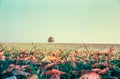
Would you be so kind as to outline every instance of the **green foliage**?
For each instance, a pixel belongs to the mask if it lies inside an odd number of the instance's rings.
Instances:
[[[39,79],[49,79],[50,77],[50,75],[42,74],[44,75],[40,76],[42,73],[43,72],[48,71],[46,70],[57,69],[61,71],[66,73],[62,75],[61,74],[61,79],[75,79],[80,77],[82,75],[80,74],[74,74],[70,72],[74,71],[78,71],[76,72],[86,70],[92,70],[92,66],[91,65],[97,62],[98,64],[97,68],[101,68],[101,64],[100,63],[108,62],[112,64],[113,64],[113,68],[112,68],[105,74],[103,74],[101,75],[103,79],[106,78],[112,78],[116,77],[120,78],[120,60],[119,60],[115,58],[111,60],[107,61],[103,59],[107,56],[103,56],[102,58],[98,58],[98,60],[93,60],[93,56],[88,56],[88,59],[90,60],[87,60],[80,54],[75,57],[75,59],[80,59],[81,61],[76,62],[78,61],[71,62],[68,60],[69,56],[71,53],[72,52],[76,50],[68,49],[57,49],[54,47],[44,48],[40,48],[42,49],[35,47],[37,46],[33,46],[33,47],[28,53],[27,51],[28,56],[32,55],[33,56],[39,60],[36,62],[35,62],[28,60],[25,61],[21,60],[19,60],[15,59],[21,55],[21,53],[18,49],[12,48],[10,52],[9,50],[5,48],[4,56],[6,57],[5,60],[0,60],[0,75],[3,75],[1,76],[5,78],[7,77],[15,75],[12,72],[14,71],[8,72],[4,74],[2,72],[8,68],[10,64],[21,65],[19,66],[29,65],[31,70],[33,70],[29,73],[37,75]],[[61,59],[66,61],[63,63],[59,63],[47,69],[44,69],[44,66],[50,63],[46,62],[42,62],[41,60],[47,56],[48,55],[52,55],[53,52],[56,52],[56,56],[61,57],[59,58],[63,58]],[[18,75],[17,74],[17,79],[27,79],[27,77],[26,76]],[[37,52],[33,52],[34,49]],[[49,54],[45,54],[46,51]],[[8,58],[11,57],[12,57],[12,59]],[[63,52],[63,54],[60,53]],[[25,69],[24,71],[26,71]],[[119,52],[118,53],[119,55]]]

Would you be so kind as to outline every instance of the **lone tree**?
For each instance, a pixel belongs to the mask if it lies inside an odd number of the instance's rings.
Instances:
[[[48,42],[54,42],[54,38],[52,36],[48,38]]]

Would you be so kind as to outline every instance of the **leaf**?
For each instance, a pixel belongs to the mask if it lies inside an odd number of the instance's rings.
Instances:
[[[24,69],[29,67],[29,65],[24,65],[20,67]]]
[[[41,60],[43,61],[41,62],[50,62],[57,61],[64,62],[63,59],[62,61],[60,57],[51,56],[47,56]]]
[[[12,77],[8,77],[5,79],[17,79],[16,76],[10,76]]]
[[[110,68],[105,68],[103,69],[98,71],[99,74],[105,74],[109,69]]]
[[[80,70],[78,71],[73,71],[70,73],[77,75],[83,74],[91,72],[91,70]]]
[[[12,74],[17,75],[22,75],[27,76],[31,74],[20,70],[16,70],[12,72],[14,73]]]
[[[4,53],[4,51],[1,51],[0,54],[0,60],[5,60],[5,56],[3,55]]]
[[[52,75],[59,74],[60,75],[61,74],[65,74],[65,72],[60,71],[56,69],[51,69],[53,70],[49,70],[45,72],[45,74]]]
[[[57,64],[57,62],[53,62],[53,63],[48,64],[43,68],[49,68]]]
[[[34,74],[31,76],[27,78],[29,79],[38,79],[38,76]]]
[[[93,68],[99,65],[97,64],[99,63],[95,63],[91,65],[92,67]]]
[[[94,72],[90,72],[90,73],[85,74],[80,77],[80,79],[101,79],[101,77],[99,76],[100,75]]]
[[[14,68],[10,67],[8,68],[2,72],[3,74],[7,72],[11,72]]]
[[[50,79],[60,79],[60,75],[56,74],[52,76],[51,75]]]

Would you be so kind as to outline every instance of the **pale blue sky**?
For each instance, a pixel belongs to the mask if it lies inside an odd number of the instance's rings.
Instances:
[[[82,43],[83,40],[86,43],[120,43],[120,0],[0,0],[0,41],[3,42],[47,42],[47,40],[49,36],[53,36],[55,38],[55,42],[60,43]]]

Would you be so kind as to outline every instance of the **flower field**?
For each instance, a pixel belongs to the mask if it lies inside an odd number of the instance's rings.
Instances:
[[[99,51],[94,50],[90,50],[85,46],[84,45],[85,50],[70,49],[52,48],[53,47],[45,48],[39,48],[34,46],[30,49],[25,49],[7,48],[1,46],[3,45],[0,45],[0,79],[120,79],[120,52],[116,51],[117,50],[113,47],[112,47],[105,51],[103,51],[97,50]]]

